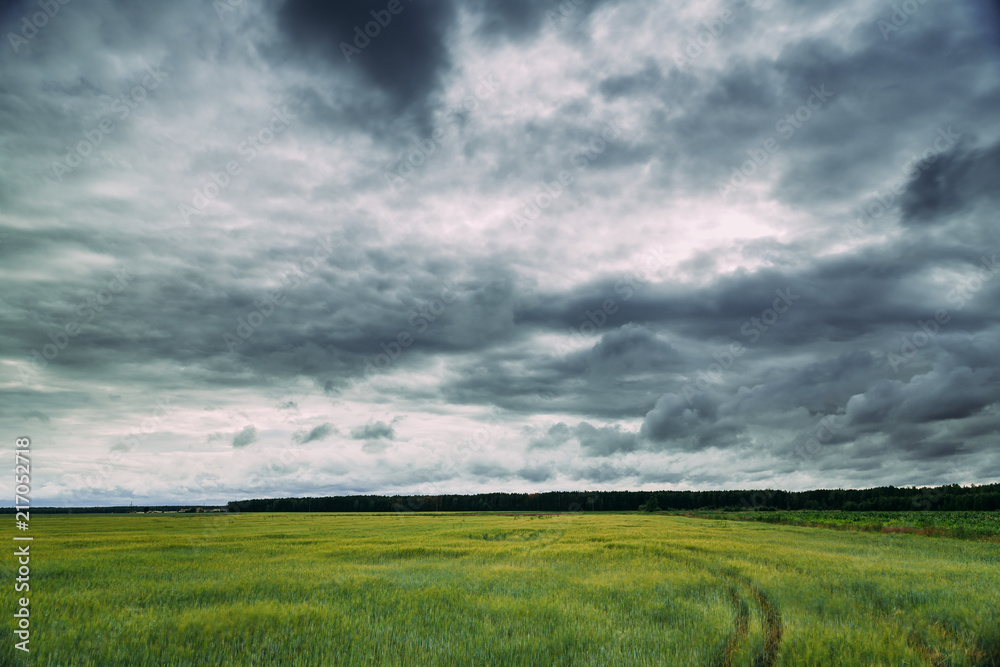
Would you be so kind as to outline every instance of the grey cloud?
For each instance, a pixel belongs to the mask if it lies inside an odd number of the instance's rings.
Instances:
[[[1000,142],[990,147],[971,149],[961,143],[945,153],[929,155],[924,163],[918,163],[913,176],[901,198],[902,221],[910,226],[946,221],[949,214],[957,213],[984,200],[995,208],[998,195],[996,184],[1000,178]]]
[[[381,439],[393,440],[395,437],[395,430],[392,425],[381,421],[373,421],[363,426],[357,427],[351,431],[351,436],[355,439],[362,439],[366,440]]]
[[[643,372],[660,370],[676,364],[682,360],[682,354],[668,342],[658,337],[652,330],[633,323],[628,323],[619,328],[605,333],[587,354],[587,362],[591,371],[608,373]]]
[[[925,422],[960,419],[971,416],[988,406],[998,402],[1000,383],[993,369],[982,369],[975,371],[965,367],[957,367],[943,373],[936,370],[924,375],[918,375],[905,382],[894,380],[881,380],[864,393],[851,397],[846,406],[846,417],[850,423],[891,423],[897,421]]]
[[[391,111],[395,114],[413,109],[422,117],[450,64],[446,38],[455,18],[455,9],[449,0],[431,3],[400,2],[401,11],[392,14],[384,5],[350,2],[332,4],[318,0],[286,0],[278,12],[279,23],[288,38],[288,49],[306,54],[321,54],[333,69],[343,74],[358,73],[388,100]]]
[[[301,444],[305,444],[310,442],[322,440],[337,432],[336,427],[329,423],[325,423],[314,427],[308,431],[297,431],[293,437],[293,440]]]
[[[633,73],[609,76],[600,82],[598,89],[602,95],[611,98],[641,94],[647,92],[663,79],[663,73],[655,62],[650,61],[641,69]]]
[[[232,446],[235,448],[243,448],[257,441],[258,437],[256,426],[248,425],[232,438]]]
[[[709,428],[715,421],[721,399],[714,393],[695,388],[688,395],[664,394],[646,416],[640,432],[642,436],[654,440],[665,440],[669,439],[679,441],[696,432],[701,427]],[[698,442],[697,449],[702,445]]]
[[[362,445],[362,451],[368,454],[381,454],[389,449],[390,445],[389,441],[382,439],[367,439]]]
[[[574,478],[578,480],[588,480],[597,483],[609,483],[620,482],[624,479],[637,477],[639,472],[635,467],[631,466],[614,464],[614,463],[603,462],[595,465],[582,467],[575,470]]]
[[[517,472],[518,476],[525,480],[536,484],[548,481],[554,477],[554,472],[551,466],[526,466]]]
[[[531,446],[535,448],[552,448],[561,446],[573,436],[573,432],[568,425],[562,422],[553,425],[541,436],[531,441]]]
[[[575,428],[575,435],[579,439],[581,446],[586,453],[592,456],[606,456],[619,453],[635,451],[638,447],[637,434],[622,430],[619,426],[597,428],[586,422],[582,422]]]
[[[530,446],[535,449],[552,449],[561,447],[572,439],[576,439],[587,456],[604,456],[635,451],[640,445],[637,434],[626,430],[617,425],[601,427],[596,427],[587,422],[581,422],[572,428],[562,421],[548,428],[544,433],[532,440]]]

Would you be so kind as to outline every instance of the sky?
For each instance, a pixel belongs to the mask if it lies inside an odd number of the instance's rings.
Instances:
[[[153,503],[219,503],[242,498],[329,495],[621,489],[789,489],[986,483],[1000,480],[1000,233],[1000,17],[996,4],[973,0],[656,2],[648,0],[383,0],[331,3],[309,0],[209,0],[145,3],[99,0],[0,2],[0,432],[31,438],[33,504],[71,506]]]

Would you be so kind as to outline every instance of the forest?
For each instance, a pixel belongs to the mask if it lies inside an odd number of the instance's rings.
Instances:
[[[856,490],[849,489],[815,490],[797,492],[774,490],[676,491],[603,491],[421,495],[361,495],[238,500],[229,502],[227,508],[231,512],[396,512],[401,511],[456,512],[492,511],[507,512],[555,512],[632,511],[654,505],[663,510],[764,511],[795,510],[886,511],[1000,511],[1000,484],[962,486],[954,484],[937,487],[896,487],[890,486]]]

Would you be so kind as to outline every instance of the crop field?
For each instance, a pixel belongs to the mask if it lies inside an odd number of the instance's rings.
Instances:
[[[961,539],[984,540],[1000,543],[1000,512],[954,511],[949,512],[919,511],[874,512],[860,511],[744,511],[740,512],[696,512],[683,514],[707,518],[736,521],[755,521],[776,524],[792,525],[887,533],[896,532],[916,533],[922,535],[951,537]]]
[[[806,527],[647,514],[512,515],[399,513],[395,514],[249,514],[41,515],[33,519],[31,558],[31,655],[15,650],[12,631],[0,635],[2,664],[61,665],[818,665],[1000,665],[1000,544],[903,533],[849,532]],[[15,607],[14,586],[3,586],[3,609]],[[8,582],[15,578],[10,558],[3,560]]]

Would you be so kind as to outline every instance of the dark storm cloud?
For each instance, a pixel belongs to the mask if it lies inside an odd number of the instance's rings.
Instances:
[[[605,321],[600,338],[575,335],[592,346],[516,367],[485,351],[475,366],[482,371],[452,383],[446,395],[455,402],[493,400],[509,410],[530,412],[538,408],[531,396],[543,396],[545,408],[615,418],[647,413],[643,434],[657,440],[692,437],[691,447],[701,448],[726,442],[725,437],[741,430],[733,421],[716,423],[717,418],[769,422],[773,411],[804,408],[811,414],[837,413],[853,394],[863,392],[870,382],[893,372],[884,356],[897,344],[893,332],[910,330],[934,312],[918,295],[934,293],[937,307],[947,306],[950,286],[933,285],[927,267],[946,266],[966,272],[977,263],[975,251],[957,246],[883,251],[892,255],[881,271],[871,271],[869,257],[840,257],[816,264],[799,274],[783,275],[767,271],[722,280],[705,289],[673,294],[656,285]],[[601,289],[585,285],[586,296],[552,295],[534,302],[518,314],[519,321],[548,324],[555,332],[566,326],[577,327],[601,300]],[[744,352],[714,384],[730,385],[734,395],[741,385],[752,389],[726,401],[726,412],[717,413],[723,397],[707,394],[691,405],[682,391],[725,356],[733,343],[743,345]],[[782,364],[769,376],[755,365],[787,354],[790,345],[830,353],[831,359]],[[984,327],[994,321],[986,299],[966,305],[961,313],[963,326]],[[649,392],[658,385],[673,390],[672,396],[660,399]],[[845,350],[834,346],[857,340],[866,347]],[[939,340],[950,345],[954,332],[945,330]],[[776,304],[784,313],[769,312]],[[793,298],[789,304],[776,293]],[[707,347],[700,341],[717,340]]]
[[[621,365],[627,370],[636,370],[643,364],[648,368],[656,368],[664,364],[677,361],[681,354],[667,342],[658,338],[654,332],[641,326],[630,323],[603,335],[598,343],[592,349],[590,355],[591,366],[599,367],[611,364]]]
[[[669,394],[664,395],[646,416],[640,432],[643,437],[656,441],[669,441],[676,446],[693,452],[710,446],[724,444],[719,442],[720,434],[736,434],[744,428],[743,424],[719,419],[718,412],[722,397],[714,392],[703,393],[692,396]]]
[[[603,4],[613,4],[614,0],[473,0],[466,5],[476,13],[479,21],[478,35],[488,40],[502,37],[517,41],[522,41],[535,37],[544,25],[557,26],[582,20]]]
[[[561,331],[592,331],[595,327],[585,313],[598,311],[607,298],[614,297],[617,310],[612,314],[599,316],[607,321],[604,327],[621,327],[631,323],[662,326],[689,339],[729,339],[757,347],[778,347],[789,344],[804,344],[819,337],[842,341],[854,339],[887,326],[905,326],[928,315],[928,307],[917,298],[930,288],[942,307],[953,287],[935,284],[930,274],[934,268],[945,268],[970,274],[983,267],[983,252],[976,248],[939,239],[918,238],[872,248],[856,254],[831,256],[794,270],[779,271],[767,268],[720,278],[706,287],[679,289],[666,284],[651,285],[639,292],[619,291],[609,282],[588,283],[561,294],[546,294],[523,300],[517,314],[518,321]],[[962,309],[963,318],[974,318],[979,326],[993,321],[992,314],[977,302],[975,307]],[[629,338],[635,338],[637,329],[626,329]],[[760,320],[769,309],[770,324]],[[609,349],[606,343],[594,353]],[[614,336],[625,338],[624,331]]]
[[[925,163],[918,166],[918,170],[902,195],[901,202],[903,222],[909,225],[917,225],[946,222],[948,216],[985,200],[994,208],[1000,193],[1000,142],[989,147],[969,149],[962,145],[942,154],[928,154]]]
[[[875,356],[868,350],[856,349],[842,352],[835,358],[785,370],[769,378],[769,382],[756,385],[738,393],[729,409],[734,413],[750,416],[783,409],[806,408],[810,414],[825,414],[837,411],[847,397],[865,389],[872,375],[884,371]]]
[[[902,421],[917,423],[960,419],[971,416],[1000,400],[1000,378],[994,369],[973,370],[965,367],[957,367],[944,373],[936,371],[911,379],[908,383],[892,380],[882,380],[862,394],[853,396],[847,405],[846,417],[849,423],[897,422]]]
[[[220,383],[249,366],[263,377],[305,373],[322,380],[335,373],[339,384],[365,373],[365,361],[383,353],[381,344],[395,344],[401,332],[410,335],[413,342],[404,355],[393,361],[393,368],[405,367],[427,352],[470,349],[503,335],[503,318],[510,318],[510,288],[499,273],[491,280],[449,285],[446,275],[433,275],[408,257],[409,252],[384,250],[367,255],[350,250],[350,243],[333,240],[334,255],[308,277],[291,267],[310,255],[311,244],[268,250],[267,265],[274,267],[272,276],[293,275],[300,285],[273,297],[274,290],[249,287],[221,276],[209,277],[203,272],[160,270],[153,264],[136,264],[136,271],[125,290],[97,312],[85,306],[104,285],[97,281],[56,299],[40,299],[25,291],[9,304],[34,315],[33,325],[9,329],[2,335],[19,340],[14,345],[32,350],[48,342],[46,330],[61,329],[66,322],[79,320],[82,328],[78,339],[53,362],[60,365],[103,366],[108,357],[169,358],[186,363],[201,360]],[[378,272],[389,269],[410,274],[409,282],[379,284]],[[435,271],[464,271],[459,264],[439,264]],[[205,265],[219,261],[214,251],[204,251]],[[121,336],[130,340],[130,346],[120,346]],[[39,291],[52,295],[51,287],[39,287]],[[249,262],[256,272],[262,263]],[[364,276],[355,273],[366,264]]]
[[[442,0],[428,3],[399,0],[382,4],[353,1],[331,3],[320,0],[287,0],[278,11],[278,21],[288,40],[287,48],[306,56],[319,53],[334,70],[343,73],[358,73],[377,90],[389,98],[391,113],[396,114],[411,109],[422,115],[451,64],[445,40],[455,18],[455,9],[450,0]]]
[[[785,47],[773,68],[784,77],[786,91],[801,94],[815,85],[824,84],[835,94],[834,102],[811,117],[786,145],[800,157],[795,170],[783,173],[778,192],[794,201],[835,201],[860,190],[884,187],[881,174],[889,161],[906,145],[918,155],[935,144],[938,130],[953,126],[959,134],[977,126],[984,113],[998,102],[996,89],[976,85],[977,76],[970,79],[952,77],[954,70],[971,68],[983,59],[981,41],[970,41],[972,26],[957,23],[948,16],[959,8],[927,5],[907,28],[886,41],[875,27],[875,20],[860,20],[851,32],[850,49],[825,38],[807,38]],[[920,79],[909,78],[905,72],[920,73]]]
[[[528,0],[479,0],[476,4],[481,15],[480,32],[484,35],[502,35],[518,38],[522,38],[534,33],[537,29],[545,12],[547,3]],[[548,3],[550,10],[553,3]]]
[[[977,69],[984,57],[980,40],[973,40],[968,24],[955,25],[956,8],[923,6],[919,15],[896,40],[886,43],[876,26],[878,12],[856,17],[845,38],[823,35],[789,41],[776,56],[733,57],[722,70],[696,68],[701,59],[684,64],[658,78],[656,69],[647,67],[648,85],[638,85],[638,72],[609,78],[600,89],[609,96],[625,95],[645,102],[646,126],[643,138],[663,160],[656,168],[663,183],[675,187],[681,184],[715,193],[748,158],[748,150],[759,154],[766,140],[773,139],[778,151],[758,166],[748,180],[762,185],[770,182],[783,199],[804,205],[837,202],[883,185],[885,167],[902,148],[921,141],[933,142],[937,128],[953,124],[960,132],[975,126],[998,102],[995,87],[976,85],[977,76],[962,78],[950,75],[956,69]],[[719,48],[740,43],[745,29],[789,14],[780,6],[768,12],[748,11],[714,45]],[[828,91],[831,96],[816,109],[804,108],[815,88]],[[652,90],[663,100],[659,106],[647,98]],[[921,72],[919,82],[906,74]],[[805,23],[822,19],[815,15]]]

